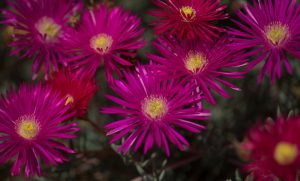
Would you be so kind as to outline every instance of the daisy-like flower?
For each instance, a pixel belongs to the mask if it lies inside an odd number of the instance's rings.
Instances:
[[[228,93],[220,86],[223,85],[235,90],[239,91],[240,89],[223,78],[242,78],[243,73],[233,69],[244,65],[247,61],[244,57],[243,52],[238,52],[231,50],[225,36],[218,41],[211,43],[201,43],[197,41],[179,41],[171,37],[168,38],[160,38],[152,44],[161,54],[161,56],[151,54],[147,55],[149,59],[160,64],[159,68],[166,73],[163,77],[168,78],[173,74],[173,77],[182,79],[187,83],[195,84],[203,93],[207,101],[213,104],[216,103],[210,90],[212,90],[226,98],[230,97]]]
[[[199,106],[194,106],[202,100],[197,94],[191,94],[190,86],[184,86],[180,82],[173,80],[167,81],[158,79],[157,72],[148,67],[139,67],[136,73],[132,73],[124,72],[124,81],[118,80],[110,87],[119,96],[117,97],[108,94],[108,98],[119,105],[111,107],[103,108],[102,113],[109,114],[116,114],[123,117],[119,120],[111,123],[105,126],[108,136],[112,136],[110,143],[114,143],[123,137],[126,139],[119,148],[119,152],[127,153],[131,147],[136,151],[144,144],[144,153],[147,153],[155,144],[159,147],[163,148],[168,156],[170,153],[168,141],[175,145],[181,150],[190,144],[174,127],[182,128],[193,133],[199,133],[205,127],[192,121],[206,120],[211,114]]]
[[[144,31],[140,26],[141,22],[139,18],[125,11],[118,7],[114,7],[110,9],[104,5],[100,4],[99,7],[91,10],[86,10],[83,15],[77,31],[72,34],[65,44],[69,49],[65,50],[69,53],[74,53],[74,57],[70,61],[75,68],[82,68],[90,72],[94,73],[103,60],[108,81],[112,81],[112,71],[119,73],[120,66],[130,66],[133,64],[127,59],[132,58],[136,55],[137,50],[144,46],[144,41],[141,39]]]
[[[71,110],[75,110],[77,112],[76,115],[77,117],[81,117],[85,115],[88,106],[90,101],[94,95],[96,91],[97,87],[95,78],[91,75],[85,72],[78,72],[67,70],[61,70],[59,71],[54,73],[52,77],[48,82],[49,85],[54,89],[55,89],[62,94],[61,95],[65,101],[65,105],[70,105]]]
[[[212,38],[217,36],[217,32],[223,31],[223,28],[215,26],[212,21],[227,19],[228,15],[223,11],[226,9],[226,5],[221,5],[219,0],[157,0],[153,0],[154,4],[160,8],[156,9],[149,12],[149,14],[157,18],[152,24],[154,26],[154,30],[157,34],[161,34],[168,33],[166,34],[176,35],[180,39],[195,39],[199,37],[206,40],[212,40]]]
[[[74,116],[74,112],[69,112],[68,106],[65,106],[65,101],[58,93],[53,91],[50,87],[39,84],[34,86],[30,85],[21,85],[18,91],[13,90],[7,93],[5,97],[3,96],[0,102],[0,165],[10,160],[15,160],[11,170],[11,175],[19,175],[23,166],[25,167],[25,177],[33,176],[37,173],[40,177],[41,173],[40,162],[42,161],[47,165],[52,164],[56,165],[67,160],[64,154],[70,154],[75,152],[57,140],[63,139],[70,139],[75,138],[74,132],[79,130],[76,123],[63,124],[63,122]]]
[[[240,11],[236,12],[240,20],[233,20],[239,28],[236,29],[230,28],[231,33],[235,42],[234,45],[237,49],[249,50],[248,55],[256,58],[248,65],[247,70],[250,71],[260,62],[264,62],[264,65],[259,76],[258,80],[259,84],[265,75],[268,75],[273,83],[276,78],[281,78],[282,74],[281,65],[283,63],[289,73],[292,74],[292,68],[287,59],[287,54],[293,55],[297,58],[300,58],[300,30],[299,32],[300,24],[300,17],[299,13],[300,9],[299,4],[294,0],[282,0],[278,1],[266,0],[253,0],[253,6],[248,4],[245,7],[245,12]]]
[[[299,141],[300,133],[299,131],[300,127],[300,118],[295,118],[286,120],[282,119],[278,119],[274,124],[269,122],[264,125],[259,125],[256,127],[251,129],[248,135],[247,140],[247,146],[243,147],[249,150],[251,162],[244,168],[252,174],[255,180],[264,181],[268,180],[272,181],[276,178],[286,181],[294,181],[297,177],[297,173],[299,173],[300,163],[300,139]]]
[[[63,38],[65,38],[71,29],[67,25],[70,17],[69,16],[74,5],[74,0],[14,0],[12,1],[7,1],[10,8],[4,11],[6,18],[4,23],[14,28],[14,40],[10,46],[14,47],[12,54],[20,53],[22,58],[33,58],[34,62],[32,68],[34,74],[32,78],[36,78],[38,72],[43,68],[47,77],[52,69],[57,70],[60,63],[66,65],[67,62],[63,59],[67,56],[62,52],[62,48],[59,46]]]

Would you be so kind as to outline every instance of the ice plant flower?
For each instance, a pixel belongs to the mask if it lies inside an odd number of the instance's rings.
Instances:
[[[69,105],[70,109],[76,111],[76,115],[77,117],[81,117],[85,115],[88,106],[90,101],[94,95],[97,89],[96,81],[94,77],[86,72],[79,72],[67,70],[61,70],[59,71],[54,73],[52,77],[48,82],[49,86],[61,93],[61,95],[65,101],[65,106]]]
[[[247,139],[247,144],[246,148],[250,151],[250,158],[251,160],[249,164],[245,166],[245,170],[251,173],[255,180],[259,180],[264,181],[269,180],[271,181],[276,180],[275,178],[286,181],[294,181],[297,177],[297,173],[299,173],[300,163],[300,139],[299,141],[300,133],[299,131],[300,127],[300,117],[296,118],[291,118],[287,120],[280,118],[274,123],[269,122],[264,125],[260,125],[250,130]]]
[[[21,54],[21,58],[33,58],[34,60],[32,68],[34,74],[32,78],[36,77],[38,72],[43,68],[47,77],[52,69],[57,70],[60,63],[61,64],[67,64],[64,60],[65,55],[59,45],[62,39],[71,31],[67,24],[69,20],[69,16],[74,5],[74,0],[14,0],[12,1],[7,1],[10,8],[4,11],[6,19],[4,23],[14,28],[14,41],[9,45],[14,48],[11,54]]]
[[[57,140],[63,139],[70,139],[75,138],[74,132],[78,131],[77,124],[75,123],[70,123],[64,124],[64,122],[73,116],[75,112],[68,112],[69,108],[65,106],[65,100],[61,99],[60,95],[49,87],[40,84],[36,85],[21,85],[18,91],[13,90],[7,93],[5,97],[3,95],[0,101],[0,163],[1,165],[10,160],[15,160],[10,173],[14,176],[19,175],[24,164],[25,167],[25,177],[33,176],[37,173],[40,177],[41,171],[40,164],[42,160],[47,165],[51,164],[56,165],[67,160],[64,154],[70,154],[75,152]]]
[[[180,39],[194,39],[198,38],[206,40],[212,40],[213,37],[216,37],[218,32],[223,31],[223,28],[215,26],[212,21],[227,19],[228,15],[223,11],[226,9],[226,5],[221,5],[219,0],[168,0],[153,0],[153,3],[159,8],[150,11],[149,14],[157,18],[152,24],[154,26],[154,30],[156,34],[167,34],[176,35]]]
[[[125,11],[119,7],[114,7],[110,9],[104,5],[100,4],[99,7],[91,10],[86,10],[83,14],[80,24],[78,26],[78,31],[71,35],[69,39],[65,42],[65,46],[68,47],[66,51],[75,55],[70,61],[75,68],[82,68],[90,72],[94,73],[102,62],[104,63],[107,79],[110,81],[112,77],[112,71],[119,73],[120,66],[130,66],[133,64],[128,60],[134,57],[138,49],[142,48],[144,46],[144,42],[142,39],[144,29],[140,27],[142,21],[137,17]]]
[[[204,96],[208,102],[214,104],[216,103],[210,90],[212,90],[226,98],[230,97],[228,93],[223,89],[221,85],[226,86],[238,91],[240,89],[223,78],[242,78],[243,72],[235,69],[244,65],[247,61],[244,57],[243,52],[237,52],[232,50],[229,46],[226,36],[217,41],[212,43],[202,43],[198,41],[179,41],[175,38],[171,37],[168,38],[158,38],[157,41],[153,42],[154,47],[160,52],[161,56],[152,54],[147,55],[149,59],[160,64],[159,68],[166,73],[164,77],[167,79],[171,76],[182,79],[187,83],[195,84],[204,94]]]
[[[247,68],[248,71],[252,70],[255,66],[261,62],[264,64],[258,79],[259,84],[265,75],[270,77],[272,84],[277,78],[281,78],[282,74],[281,67],[283,63],[288,73],[292,74],[292,68],[287,58],[287,54],[291,55],[299,59],[300,57],[300,51],[298,47],[300,46],[300,38],[299,40],[300,32],[299,30],[300,26],[300,17],[299,13],[300,9],[299,4],[294,0],[282,0],[278,1],[262,0],[261,1],[253,0],[253,5],[247,4],[244,9],[246,11],[238,11],[237,14],[240,20],[233,20],[238,27],[237,29],[230,28],[231,33],[235,42],[234,45],[237,49],[249,50],[248,56],[255,57],[249,64]]]
[[[181,150],[188,146],[188,142],[175,128],[182,128],[193,133],[198,133],[205,128],[203,124],[199,124],[194,122],[208,119],[210,113],[197,105],[201,99],[197,94],[191,94],[191,87],[182,85],[180,82],[173,80],[160,80],[157,76],[157,72],[148,67],[138,67],[136,73],[124,72],[124,80],[116,80],[111,88],[118,96],[109,95],[106,97],[119,105],[117,106],[107,107],[102,109],[102,113],[107,114],[115,114],[121,117],[120,120],[110,123],[105,126],[107,130],[107,135],[112,137],[110,143],[114,143],[124,137],[124,141],[117,151],[126,154],[132,147],[136,152],[144,142],[144,153],[146,153],[156,144],[159,148],[163,148],[167,155],[170,155],[169,142],[175,145]]]

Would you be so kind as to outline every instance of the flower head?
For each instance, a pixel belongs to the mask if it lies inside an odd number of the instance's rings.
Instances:
[[[40,161],[42,161],[46,164],[52,164],[56,165],[67,160],[63,154],[67,153],[69,154],[75,152],[58,141],[58,139],[68,139],[75,138],[74,132],[78,131],[77,124],[75,123],[63,124],[63,122],[71,118],[74,114],[74,112],[70,112],[68,106],[65,106],[65,100],[56,92],[49,87],[39,84],[34,86],[28,85],[21,85],[18,91],[13,90],[0,100],[0,164],[3,164],[9,160],[13,159],[14,163],[11,171],[12,175],[19,175],[24,164],[25,167],[25,177],[34,176],[36,173],[41,176]]]
[[[274,123],[266,123],[266,125],[259,125],[256,127],[251,129],[248,135],[247,140],[247,145],[245,148],[249,150],[251,162],[245,167],[245,171],[251,172],[255,179],[260,180],[275,180],[276,177],[282,180],[291,181],[295,180],[300,167],[300,142],[299,138],[300,134],[299,132],[300,126],[300,118],[294,118],[286,120],[279,119]]]
[[[161,0],[153,0],[154,4],[160,8],[150,11],[150,15],[159,18],[153,22],[155,32],[158,34],[169,33],[167,34],[176,35],[180,39],[195,39],[199,37],[206,40],[212,40],[212,37],[216,37],[217,32],[224,30],[223,29],[214,25],[213,26],[213,21],[219,20],[226,19],[228,15],[224,11],[227,7],[224,5],[220,5],[220,1],[210,0],[171,0],[167,1]]]
[[[240,89],[223,78],[241,78],[244,73],[232,69],[243,66],[247,61],[244,57],[243,52],[233,51],[229,46],[229,44],[225,37],[224,37],[217,41],[212,43],[201,43],[197,41],[179,41],[172,37],[167,38],[160,38],[155,42],[153,43],[155,48],[161,53],[161,56],[150,54],[149,53],[148,58],[160,64],[158,67],[167,74],[163,76],[167,79],[171,76],[182,79],[187,83],[192,83],[199,87],[207,101],[215,105],[215,101],[210,90],[212,90],[227,98],[231,96],[219,85],[227,86],[235,90],[239,90]]]
[[[202,99],[197,95],[191,93],[191,86],[184,86],[180,82],[173,80],[160,80],[157,75],[157,72],[150,67],[139,67],[135,73],[125,72],[124,81],[120,80],[115,82],[111,87],[118,97],[108,95],[107,98],[120,105],[102,109],[102,113],[111,114],[116,114],[122,117],[121,119],[106,125],[107,135],[112,136],[111,143],[115,142],[125,136],[125,140],[120,147],[118,151],[126,153],[132,146],[136,152],[144,141],[144,153],[148,152],[155,144],[159,147],[163,148],[168,156],[170,153],[168,144],[168,140],[180,149],[184,149],[184,147],[189,145],[187,141],[179,132],[175,130],[175,127],[179,127],[191,132],[198,133],[205,127],[191,121],[195,120],[203,120],[207,119],[209,115],[208,111],[204,110],[196,104]]]
[[[96,91],[97,87],[95,79],[93,76],[85,72],[78,72],[67,70],[61,70],[59,71],[54,73],[52,77],[48,82],[49,86],[61,93],[61,95],[65,101],[65,105],[70,105],[70,109],[77,111],[76,116],[81,117],[85,115],[88,106],[90,101],[94,95]]]
[[[254,56],[255,58],[249,64],[247,68],[248,71],[252,70],[255,66],[261,62],[264,64],[258,79],[258,83],[263,79],[264,75],[268,75],[273,83],[277,78],[281,78],[282,74],[281,67],[283,63],[289,73],[292,74],[292,68],[287,59],[287,54],[293,55],[297,58],[300,58],[300,51],[299,49],[300,41],[298,37],[300,33],[298,30],[300,26],[299,4],[292,0],[271,1],[263,0],[261,1],[253,0],[253,6],[249,4],[245,6],[245,12],[238,11],[237,14],[241,21],[233,20],[239,28],[229,28],[234,40],[233,46],[239,50],[248,50],[249,57]]]
[[[67,25],[71,11],[74,6],[74,0],[68,0],[16,0],[8,2],[11,8],[11,9],[4,11],[6,18],[4,23],[13,27],[14,29],[14,40],[11,44],[14,49],[11,54],[21,53],[21,58],[33,58],[34,62],[32,68],[33,74],[34,79],[43,66],[47,78],[52,69],[57,71],[59,64],[67,65],[64,59],[66,56],[62,51],[60,44],[62,40],[66,37],[71,30]]]
[[[144,30],[140,26],[141,22],[139,18],[117,7],[110,9],[104,5],[99,4],[99,7],[91,10],[86,10],[83,15],[77,31],[72,34],[65,44],[69,49],[65,50],[69,53],[75,53],[75,55],[70,61],[75,68],[82,68],[89,72],[94,73],[103,60],[107,77],[108,81],[112,80],[112,70],[120,74],[119,66],[130,66],[133,64],[127,59],[132,58],[136,55],[136,51],[144,46],[142,38]]]

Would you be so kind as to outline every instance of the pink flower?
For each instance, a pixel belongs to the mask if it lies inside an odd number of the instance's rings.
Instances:
[[[154,47],[160,52],[161,56],[152,54],[148,54],[148,58],[153,61],[160,64],[158,68],[166,74],[161,76],[167,79],[172,77],[181,79],[186,83],[196,84],[198,94],[199,93],[203,92],[204,96],[209,103],[216,104],[215,100],[211,92],[213,91],[228,99],[231,96],[225,91],[223,87],[227,87],[239,91],[240,89],[228,81],[226,78],[243,78],[243,72],[237,69],[246,64],[247,60],[245,57],[244,52],[238,52],[231,49],[227,40],[227,35],[219,40],[211,43],[202,43],[198,41],[180,41],[173,37],[165,38],[158,38],[158,40],[153,43]]]
[[[224,11],[227,7],[224,5],[220,5],[220,0],[157,0],[153,0],[154,4],[160,9],[151,10],[149,14],[157,18],[152,24],[154,28],[155,33],[160,35],[161,34],[176,35],[180,39],[195,39],[199,38],[203,40],[213,40],[213,38],[217,37],[218,32],[223,31],[223,28],[215,26],[213,22],[217,20],[222,20],[227,18],[229,16]]]
[[[128,12],[124,11],[120,8],[116,7],[109,9],[104,5],[100,4],[99,8],[95,8],[91,10],[86,10],[83,14],[81,21],[78,28],[78,31],[73,33],[65,43],[66,48],[66,53],[75,55],[70,59],[71,65],[75,68],[81,68],[85,71],[93,73],[97,70],[102,62],[104,63],[107,78],[110,82],[112,79],[112,72],[115,71],[120,74],[120,67],[125,66],[131,66],[132,64],[129,59],[135,57],[137,50],[144,46],[144,42],[142,38],[144,30],[141,27],[141,20]]]
[[[65,105],[70,105],[70,109],[76,111],[76,116],[81,117],[85,115],[90,101],[94,95],[97,89],[96,81],[94,77],[91,75],[85,72],[73,72],[69,70],[61,70],[53,74],[52,78],[47,82],[51,87],[61,93],[62,98],[65,100]]]
[[[248,57],[253,57],[253,59],[249,64],[247,68],[248,71],[252,70],[256,65],[262,62],[264,64],[258,79],[259,84],[265,75],[269,76],[272,84],[277,78],[281,78],[282,74],[281,66],[282,62],[289,74],[292,74],[292,68],[287,58],[288,54],[300,59],[300,48],[299,50],[300,43],[300,14],[299,16],[300,7],[296,0],[277,0],[273,1],[269,0],[253,0],[253,5],[247,4],[244,8],[244,12],[238,10],[237,14],[240,20],[233,20],[238,27],[239,28],[230,28],[234,41],[233,46],[238,50],[247,50]]]
[[[251,129],[248,135],[247,147],[251,153],[250,156],[251,162],[243,168],[252,174],[256,180],[262,180],[260,181],[270,180],[274,180],[276,177],[282,180],[288,181],[292,181],[296,180],[299,171],[300,165],[300,131],[300,117],[296,118],[286,120],[279,119],[274,123],[269,122],[264,125],[259,125],[256,127]]]
[[[53,91],[50,87],[39,84],[34,86],[28,85],[21,85],[18,91],[13,90],[7,93],[0,101],[0,165],[10,160],[14,160],[11,172],[13,176],[19,175],[24,164],[25,168],[25,177],[34,176],[36,172],[40,177],[41,173],[40,162],[43,162],[48,165],[51,164],[56,165],[67,160],[64,154],[70,154],[75,152],[63,144],[57,141],[59,139],[70,139],[75,138],[74,132],[79,130],[76,123],[72,123],[64,124],[65,121],[73,117],[76,112],[70,112],[68,106],[65,106],[65,100],[61,98],[58,92]]]
[[[4,23],[14,28],[14,41],[10,44],[14,48],[11,54],[21,54],[21,58],[33,58],[34,62],[32,68],[32,72],[34,73],[33,78],[35,78],[40,70],[44,67],[46,79],[52,70],[57,70],[60,64],[66,65],[67,63],[65,60],[66,56],[62,51],[60,44],[63,39],[72,31],[67,25],[73,9],[77,7],[73,0],[38,0],[40,1],[32,0],[14,0],[10,1],[7,1],[10,7],[9,9],[4,11],[6,18]]]
[[[173,80],[162,80],[158,79],[156,72],[149,67],[139,67],[135,73],[125,72],[124,80],[118,80],[110,87],[118,96],[109,95],[106,97],[120,106],[104,107],[101,112],[107,114],[115,114],[120,116],[120,120],[111,123],[105,126],[108,136],[112,136],[110,143],[114,143],[124,137],[124,141],[117,151],[127,153],[131,147],[136,152],[144,142],[144,153],[146,153],[155,145],[163,148],[167,155],[170,155],[169,142],[175,145],[181,150],[190,145],[188,142],[175,128],[182,128],[193,133],[198,133],[206,127],[192,121],[200,121],[208,119],[210,113],[196,105],[201,101],[201,97],[195,94],[191,94],[191,86],[185,86],[180,82]]]

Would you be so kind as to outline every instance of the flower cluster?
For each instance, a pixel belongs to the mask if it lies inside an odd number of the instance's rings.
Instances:
[[[113,115],[119,120],[108,123],[104,128],[111,144],[119,144],[118,152],[125,154],[131,150],[137,151],[142,147],[145,154],[155,147],[163,149],[168,157],[171,152],[169,142],[181,150],[186,150],[190,143],[184,136],[184,132],[199,133],[205,128],[211,112],[205,108],[203,101],[218,107],[216,96],[231,98],[227,89],[240,91],[239,87],[232,83],[232,79],[241,79],[260,62],[265,62],[258,79],[259,83],[265,74],[271,77],[271,83],[282,76],[281,61],[289,73],[293,70],[287,59],[288,54],[300,59],[300,7],[296,0],[252,0],[252,4],[245,4],[243,9],[237,12],[238,20],[232,20],[237,27],[218,26],[217,23],[229,18],[224,4],[219,0],[151,0],[156,7],[148,13],[154,17],[152,26],[156,36],[152,44],[157,51],[147,53],[148,63],[144,65],[132,61],[142,59],[138,56],[138,51],[145,46],[144,31],[140,18],[118,6],[109,7],[102,3],[86,8],[83,0],[13,0],[7,2],[10,7],[3,11],[5,19],[1,23],[13,28],[11,47],[11,55],[19,55],[21,59],[26,58],[33,59],[32,69],[33,79],[37,79],[39,72],[45,76],[38,83],[22,84],[17,90],[13,89],[0,99],[0,165],[14,159],[11,175],[19,175],[25,165],[25,177],[41,175],[41,163],[56,165],[67,160],[67,154],[76,152],[60,141],[76,138],[74,134],[79,129],[73,118],[85,118],[89,104],[98,89],[96,78],[97,72],[103,65],[108,85],[114,93],[105,96],[116,105],[102,107],[100,113]],[[284,121],[280,119],[274,125],[270,124],[251,130],[246,144],[250,151],[253,162],[244,168],[261,180],[277,178],[288,180],[295,179],[300,166],[298,133],[300,128],[300,119]]]

